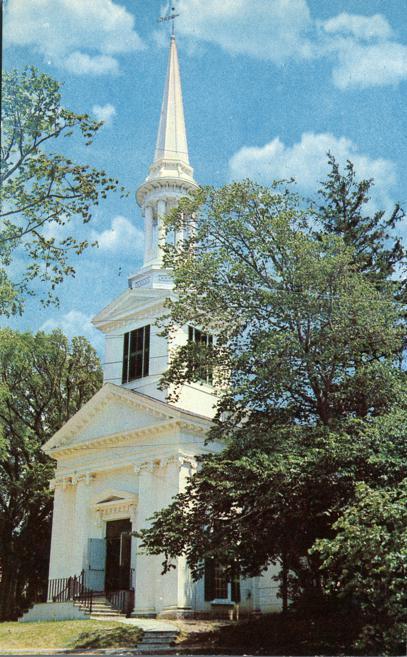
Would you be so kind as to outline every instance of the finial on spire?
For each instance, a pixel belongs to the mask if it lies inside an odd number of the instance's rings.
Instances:
[[[171,33],[171,37],[174,38],[175,36],[175,20],[180,14],[175,13],[176,10],[175,7],[170,4],[168,8],[166,16],[162,17],[159,18],[158,22],[167,22],[172,21]]]

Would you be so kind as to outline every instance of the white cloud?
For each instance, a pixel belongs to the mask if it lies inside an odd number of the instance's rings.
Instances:
[[[98,121],[103,121],[106,126],[110,126],[112,122],[113,117],[117,114],[115,106],[110,103],[108,103],[102,106],[97,104],[92,106],[92,111]]]
[[[231,54],[244,54],[280,63],[291,57],[306,58],[311,56],[311,46],[307,38],[307,31],[312,25],[309,9],[306,0],[221,0],[205,0],[180,0],[177,6],[180,16],[177,28],[179,33],[191,39],[215,43]]]
[[[41,331],[48,332],[59,329],[70,339],[76,336],[83,336],[88,339],[97,350],[101,352],[103,348],[103,344],[104,340],[102,335],[91,323],[91,317],[80,311],[76,310],[72,310],[60,317],[51,318],[45,321],[40,328]]]
[[[215,43],[231,55],[241,54],[282,64],[288,60],[326,59],[330,62],[332,69],[332,81],[340,89],[396,84],[407,77],[407,47],[395,40],[392,28],[383,14],[361,15],[343,12],[325,21],[320,21],[311,15],[307,0],[205,0],[179,0],[178,8],[181,14],[177,29],[189,44],[206,43]]]
[[[340,89],[355,88],[363,88],[393,84],[397,84],[407,77],[407,46],[391,41],[385,41],[370,45],[360,45],[352,40],[337,45],[337,64],[333,69],[332,74],[335,85]]]
[[[278,137],[261,147],[243,147],[229,160],[230,179],[240,179],[249,177],[267,185],[274,179],[285,179],[294,177],[301,192],[308,193],[314,193],[320,186],[320,182],[325,178],[328,168],[326,155],[329,150],[342,165],[349,159],[354,163],[358,178],[374,178],[375,185],[372,191],[372,201],[375,206],[387,208],[391,205],[391,190],[397,179],[395,164],[390,160],[380,158],[374,159],[360,152],[358,146],[346,137],[336,137],[330,133],[303,133],[300,141],[292,146],[285,145]]]
[[[113,56],[143,48],[142,41],[134,29],[134,17],[125,7],[111,0],[11,0],[7,3],[6,22],[5,30],[7,45],[30,46],[43,55],[46,61],[78,74],[89,74],[116,73],[118,69],[118,62]]]
[[[363,16],[344,12],[326,21],[322,25],[326,33],[333,34],[339,33],[346,34],[350,34],[359,39],[368,40],[375,38],[388,39],[392,36],[392,29],[386,18],[382,14],[377,14],[370,16]]]
[[[125,217],[118,215],[112,219],[111,228],[100,232],[92,230],[92,240],[97,240],[99,245],[99,250],[104,252],[134,254],[140,255],[143,251],[144,239],[144,233],[136,227]]]
[[[75,74],[89,74],[94,75],[113,74],[117,74],[119,70],[119,65],[117,60],[113,57],[109,55],[99,55],[91,56],[86,53],[75,51],[64,60],[64,68],[68,71]]]

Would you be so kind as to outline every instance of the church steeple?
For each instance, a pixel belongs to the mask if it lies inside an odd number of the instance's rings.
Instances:
[[[170,42],[168,65],[163,97],[156,145],[153,162],[149,169],[149,173],[145,181],[137,191],[136,197],[144,215],[145,244],[143,271],[129,279],[129,285],[139,284],[139,277],[146,274],[146,269],[160,269],[162,265],[162,251],[161,247],[164,237],[164,229],[162,217],[175,207],[180,199],[195,190],[198,186],[193,177],[193,170],[189,162],[188,149],[183,105],[180,73],[176,41],[173,33]]]
[[[171,37],[169,56],[167,75],[166,79],[156,146],[154,158],[154,163],[163,160],[174,160],[189,165],[188,149],[184,115],[181,82],[177,49],[175,36]]]
[[[145,238],[143,266],[128,279],[128,289],[94,319],[94,325],[106,333],[105,380],[139,392],[164,402],[168,391],[161,389],[159,382],[171,359],[173,349],[187,342],[190,337],[190,328],[181,325],[169,338],[162,336],[156,320],[166,314],[165,304],[174,286],[171,270],[163,266],[163,245],[166,240],[177,244],[187,237],[184,230],[189,234],[188,217],[184,218],[183,227],[166,236],[163,218],[179,203],[181,198],[189,196],[198,188],[189,161],[182,99],[181,82],[175,37],[172,36],[169,46],[169,57],[160,118],[158,122],[158,98],[157,111],[158,134],[154,156],[148,175],[137,191],[137,200],[144,218],[144,230]],[[214,412],[214,395],[212,386],[204,382],[189,384],[181,388],[179,400],[173,404],[180,408],[212,417]],[[165,20],[173,20],[173,14]],[[192,339],[197,339],[193,331]]]

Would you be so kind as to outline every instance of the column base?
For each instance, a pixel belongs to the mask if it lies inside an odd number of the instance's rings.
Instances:
[[[131,612],[130,617],[133,618],[155,618],[157,615],[155,609],[151,608],[141,608],[137,609],[137,608]]]
[[[195,611],[190,607],[185,607],[171,606],[163,609],[157,616],[157,618],[168,619],[178,619],[189,618],[194,617]]]

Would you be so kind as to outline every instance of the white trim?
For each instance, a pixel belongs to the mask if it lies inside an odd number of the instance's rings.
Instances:
[[[45,443],[42,448],[45,453],[57,454],[66,449],[86,449],[86,445],[92,445],[101,441],[105,443],[111,441],[115,442],[123,437],[127,439],[132,433],[138,435],[142,432],[153,433],[159,433],[165,425],[171,426],[174,422],[178,422],[180,426],[186,427],[199,433],[206,433],[210,426],[210,420],[167,404],[146,395],[137,394],[137,391],[127,389],[111,383],[105,383],[103,387],[71,418],[65,424],[52,438]],[[121,432],[79,443],[69,444],[82,429],[87,426],[100,410],[115,400],[120,400],[133,408],[146,411],[152,415],[167,421],[131,432]]]

